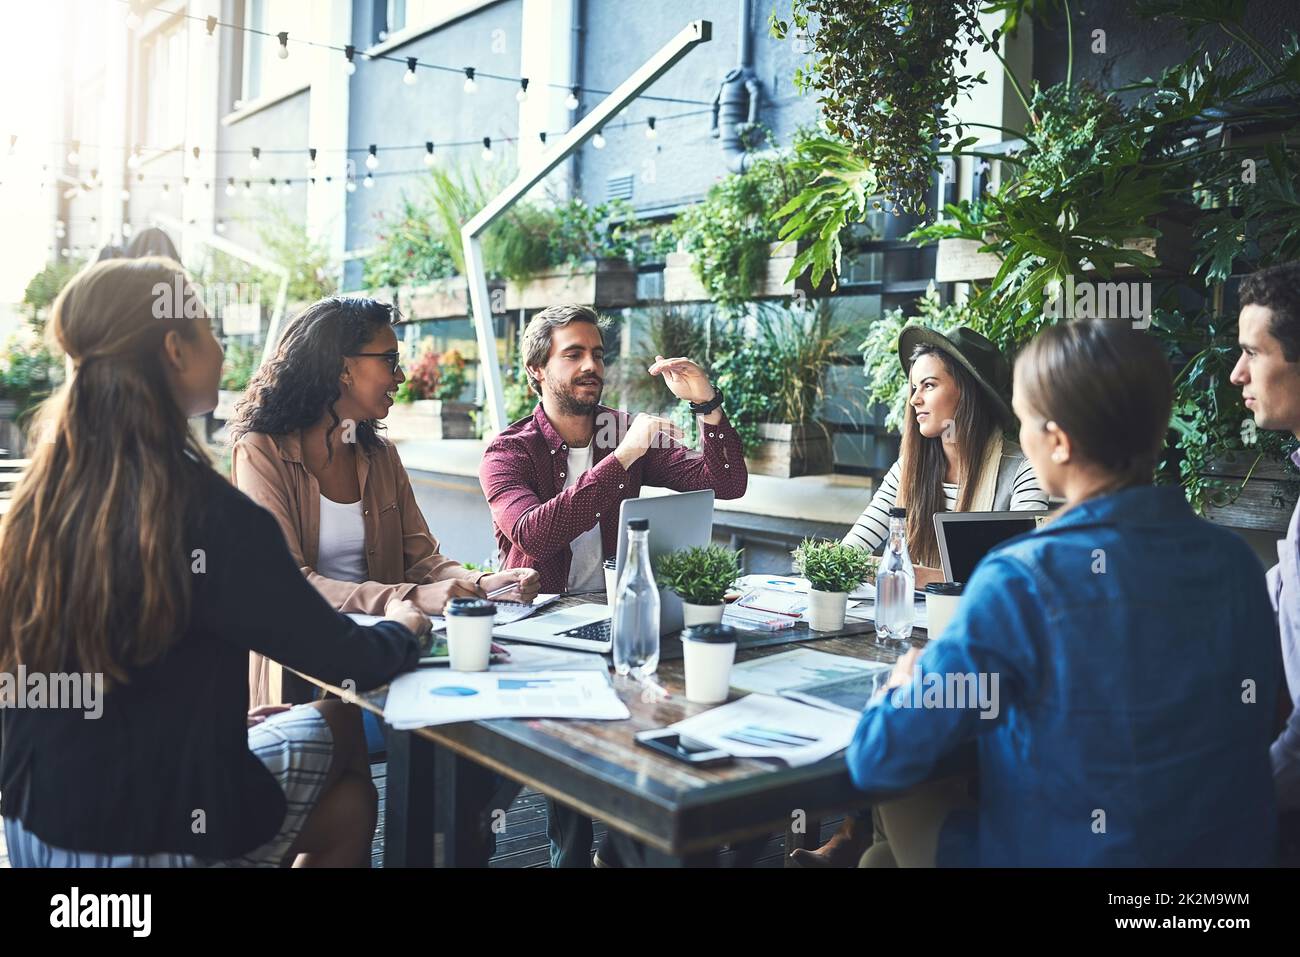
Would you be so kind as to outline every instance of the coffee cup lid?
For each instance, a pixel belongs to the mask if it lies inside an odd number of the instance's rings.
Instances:
[[[736,631],[733,627],[723,624],[705,624],[688,627],[681,634],[681,641],[695,641],[705,643],[734,643],[738,640]]]
[[[943,596],[960,596],[963,592],[965,585],[963,582],[936,582],[925,585],[924,593]]]
[[[453,598],[447,604],[444,610],[445,616],[491,616],[496,614],[495,603],[483,599],[473,598]]]

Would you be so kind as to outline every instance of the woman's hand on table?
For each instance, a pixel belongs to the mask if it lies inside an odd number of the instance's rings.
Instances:
[[[914,647],[909,650],[896,661],[894,668],[885,687],[887,691],[909,684],[912,680],[914,665],[921,649]]]
[[[409,600],[393,599],[388,602],[385,608],[384,618],[400,623],[413,633],[418,638],[422,637],[431,629],[431,623],[427,615],[417,603]]]
[[[511,585],[515,586],[512,591],[499,596],[503,600],[511,600],[530,605],[540,592],[540,576],[534,568],[515,568],[484,576],[478,584],[485,595]]]
[[[484,593],[474,585],[472,579],[451,578],[435,583],[420,585],[410,593],[410,601],[426,615],[443,615],[446,604],[453,598],[482,598]]]

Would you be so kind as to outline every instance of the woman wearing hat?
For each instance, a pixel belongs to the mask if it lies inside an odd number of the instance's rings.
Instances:
[[[909,553],[916,567],[916,588],[943,579],[933,522],[936,511],[1046,510],[1048,501],[1019,445],[1004,436],[1004,430],[1017,428],[1007,397],[1010,375],[1007,361],[991,341],[969,328],[959,327],[946,336],[922,326],[904,328],[899,340],[899,358],[908,377],[908,409],[899,459],[889,469],[867,508],[844,538],[844,543],[875,552],[887,538],[890,508],[897,506],[907,508],[906,533]],[[837,833],[821,849],[794,851],[793,858],[801,867],[855,866],[873,839],[869,816],[865,811],[849,815]]]
[[[969,328],[959,327],[946,336],[922,326],[904,328],[899,340],[899,357],[909,381],[908,409],[899,459],[892,465],[866,509],[844,538],[844,543],[875,552],[887,537],[889,508],[897,506],[908,509],[906,530],[909,553],[916,566],[918,588],[942,578],[933,522],[934,513],[946,511],[1046,510],[1047,501],[1021,448],[1003,435],[1016,424],[1008,400],[1009,366],[994,344]]]

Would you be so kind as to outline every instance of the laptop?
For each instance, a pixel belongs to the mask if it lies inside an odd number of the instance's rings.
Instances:
[[[644,498],[626,499],[620,505],[618,548],[615,573],[621,578],[627,556],[627,525],[630,520],[644,518],[649,522],[649,550],[652,563],[666,553],[695,546],[705,546],[711,542],[714,494],[712,489]],[[493,638],[603,653],[612,653],[611,608],[605,604],[586,603],[493,628]],[[660,588],[660,635],[664,636],[681,630],[684,623],[682,602],[678,595]]]
[[[945,581],[967,583],[979,562],[994,548],[1006,540],[1034,530],[1047,513],[1042,511],[998,511],[994,512],[939,512],[934,515],[935,530]]]

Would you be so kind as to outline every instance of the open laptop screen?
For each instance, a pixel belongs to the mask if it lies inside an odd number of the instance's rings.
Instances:
[[[968,582],[975,568],[985,555],[1002,542],[1035,529],[1042,512],[1001,512],[938,513],[934,517],[943,570],[948,581]]]

